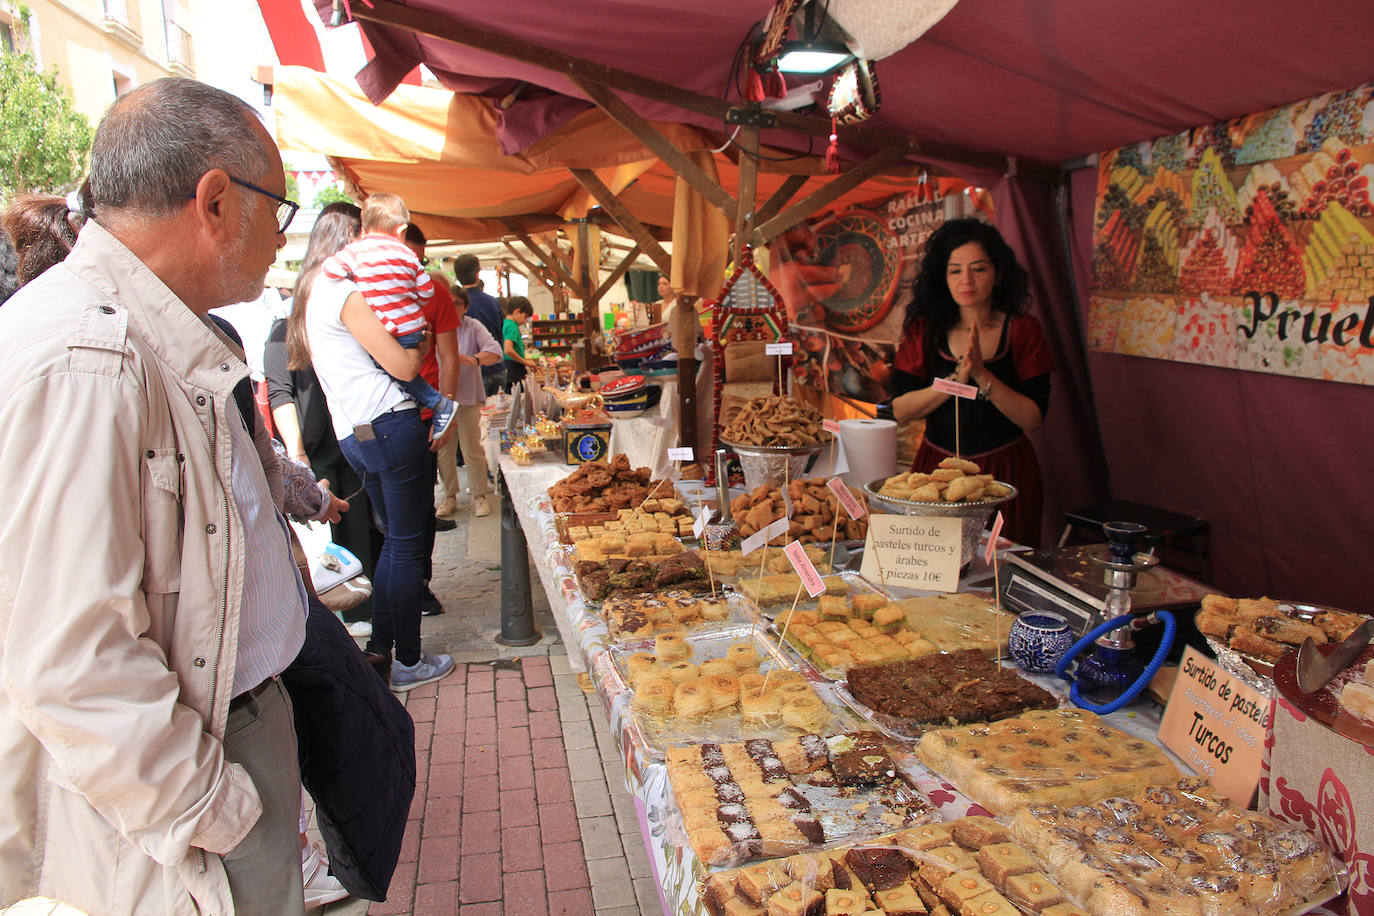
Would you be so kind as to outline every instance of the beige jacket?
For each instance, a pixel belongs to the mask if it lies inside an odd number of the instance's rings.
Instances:
[[[231,350],[118,241],[92,222],[69,257],[0,306],[0,683],[0,906],[35,894],[59,899],[91,913],[229,913],[233,908],[220,856],[243,839],[262,811],[258,795],[244,769],[223,759],[222,747],[235,666],[245,547],[231,487],[228,412],[236,409],[231,390],[247,369]]]

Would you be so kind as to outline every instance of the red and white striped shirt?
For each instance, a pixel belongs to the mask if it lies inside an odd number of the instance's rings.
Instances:
[[[413,252],[396,238],[378,233],[369,233],[362,236],[326,260],[322,266],[325,275],[335,280],[350,279],[356,284],[373,312],[392,335],[398,337],[424,330],[427,324],[420,304],[434,296],[434,283]]]

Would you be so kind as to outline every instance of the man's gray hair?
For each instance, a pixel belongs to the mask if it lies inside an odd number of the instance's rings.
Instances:
[[[252,107],[236,96],[198,81],[180,78],[165,78],[146,84],[118,99],[105,114],[96,131],[91,151],[90,183],[97,213],[118,210],[149,216],[167,216],[186,204],[201,177],[212,168],[222,168],[232,176],[257,183],[269,169],[268,154],[251,126],[258,116]]]

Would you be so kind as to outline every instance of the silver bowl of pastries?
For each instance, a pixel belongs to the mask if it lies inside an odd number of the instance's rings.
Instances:
[[[730,442],[721,437],[720,443],[735,452],[739,459],[747,488],[752,489],[761,486],[781,486],[785,480],[794,480],[802,477],[811,458],[830,446],[829,442],[819,444],[778,446],[748,445]]]
[[[921,489],[930,483],[919,479],[922,475],[906,472],[868,482],[864,487],[874,511],[885,511],[894,514],[933,517],[956,517],[962,519],[961,569],[968,566],[976,554],[980,536],[997,507],[1015,498],[1018,492],[1013,485],[991,479],[988,475],[966,475],[943,483],[952,484],[954,480],[973,481],[941,488],[939,492]]]

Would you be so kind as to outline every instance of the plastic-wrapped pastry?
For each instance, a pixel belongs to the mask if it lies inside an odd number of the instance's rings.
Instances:
[[[653,715],[665,716],[670,713],[673,704],[675,684],[663,678],[646,678],[636,686],[633,697],[633,704],[636,708]]]
[[[686,641],[685,634],[676,630],[658,634],[655,638],[655,654],[660,661],[673,662],[688,659],[691,654],[691,647]]]
[[[751,643],[744,642],[732,645],[728,648],[725,658],[731,662],[737,668],[743,670],[747,669],[752,670],[758,666],[760,657],[755,647]]]
[[[694,680],[678,684],[673,694],[672,703],[673,714],[682,718],[702,718],[712,711],[712,703],[705,685],[701,680]]]
[[[636,653],[628,657],[626,664],[631,686],[636,686],[640,680],[647,676],[658,676],[659,664],[657,657],[649,653]]]
[[[662,668],[663,675],[673,683],[678,684],[696,680],[700,677],[699,668],[688,661],[679,661]]]
[[[718,711],[726,710],[735,707],[740,699],[739,681],[733,674],[715,674],[703,678],[711,701],[712,709]]]
[[[703,677],[715,675],[735,675],[739,672],[737,668],[729,659],[717,658],[702,661],[699,667],[700,672]]]

